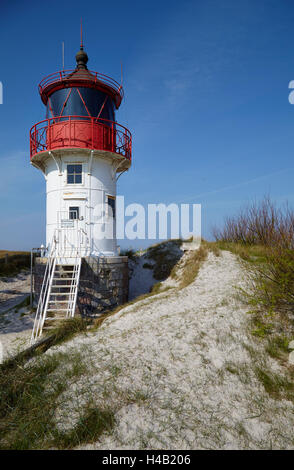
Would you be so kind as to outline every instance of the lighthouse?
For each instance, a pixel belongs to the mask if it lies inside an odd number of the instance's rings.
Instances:
[[[44,174],[46,185],[46,247],[45,256],[37,260],[35,275],[35,292],[38,304],[33,336],[34,340],[41,335],[43,327],[49,319],[73,317],[77,313],[94,315],[97,309],[101,311],[114,306],[127,299],[127,258],[119,256],[115,230],[116,220],[116,186],[118,177],[130,168],[132,152],[132,136],[128,129],[116,121],[115,113],[119,109],[124,95],[122,85],[109,76],[88,70],[88,57],[81,42],[80,49],[76,55],[76,67],[72,70],[62,70],[46,77],[39,83],[39,91],[41,99],[46,108],[46,119],[34,125],[30,132],[30,163]]]

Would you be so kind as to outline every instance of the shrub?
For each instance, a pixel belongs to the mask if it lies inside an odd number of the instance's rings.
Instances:
[[[274,247],[278,245],[284,248],[288,248],[293,249],[294,235],[294,211],[287,206],[283,208],[279,208],[271,201],[269,197],[264,197],[260,203],[253,203],[240,211],[238,215],[226,218],[222,229],[213,228],[213,235],[217,241],[239,243],[245,245],[258,245]]]
[[[126,256],[130,259],[134,261],[136,261],[137,258],[135,250],[134,250],[130,248],[129,249],[123,250],[121,250],[120,255],[121,256]]]
[[[253,292],[250,297],[250,302],[253,306],[255,311],[265,311],[271,314],[277,312],[287,316],[294,312],[294,250],[284,249],[278,245],[267,252],[267,256],[266,263],[257,266],[253,274],[253,283],[254,287]]]
[[[259,204],[254,203],[244,209],[237,215],[225,219],[224,227],[220,230],[214,229],[214,235],[221,248],[230,249],[247,261],[253,262],[254,267],[251,271],[253,284],[251,291],[247,293],[247,297],[255,312],[265,319],[271,318],[274,314],[280,314],[280,319],[289,321],[294,310],[294,211],[287,205],[283,208],[279,208],[267,196]]]
[[[8,276],[16,274],[22,270],[30,268],[30,253],[21,253],[11,254],[7,253],[8,257],[3,251],[3,255],[0,258],[0,276]]]
[[[180,249],[182,242],[181,240],[169,240],[152,246],[147,249],[146,258],[151,260],[154,262],[153,269],[153,276],[155,280],[161,281],[166,279],[170,275],[172,270],[177,263],[180,259],[184,253]]]
[[[149,263],[144,263],[143,266],[144,269],[148,269],[152,270],[153,269],[153,265]]]

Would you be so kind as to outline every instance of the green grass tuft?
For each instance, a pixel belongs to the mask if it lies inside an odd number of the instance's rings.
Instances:
[[[110,409],[101,409],[93,406],[88,408],[73,429],[67,432],[59,432],[55,433],[54,442],[55,446],[59,449],[70,449],[82,444],[87,443],[96,442],[104,432],[110,432],[113,428],[115,423],[114,412]]]
[[[294,401],[294,383],[293,381],[294,375],[288,378],[264,369],[260,367],[256,367],[255,372],[256,376],[262,384],[265,390],[272,398],[277,399],[282,399],[284,398],[288,400]]]
[[[287,360],[289,351],[288,349],[289,339],[286,337],[282,335],[277,335],[269,338],[266,346],[266,350],[269,355],[273,358],[283,360]]]
[[[78,333],[86,331],[88,326],[89,322],[84,319],[80,317],[73,317],[75,318],[70,318],[60,322],[54,329],[50,330],[49,336],[54,338],[52,345],[56,345],[69,340]]]
[[[56,354],[40,358],[25,367],[21,361],[16,361],[8,367],[4,365],[0,367],[0,449],[18,450],[35,449],[68,449],[80,444],[97,440],[102,433],[110,430],[114,424],[114,414],[109,408],[101,409],[93,406],[85,408],[83,415],[73,429],[63,432],[57,428],[55,420],[56,405],[61,395],[68,387],[70,382],[74,382],[87,371],[87,366],[82,360],[80,354],[54,353]]]

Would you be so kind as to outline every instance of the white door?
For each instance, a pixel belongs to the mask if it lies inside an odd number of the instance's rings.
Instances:
[[[60,255],[69,256],[76,256],[77,254],[81,256],[86,256],[87,247],[89,242],[86,230],[85,215],[85,200],[73,200],[65,201],[65,210],[61,211],[58,218],[59,237],[59,249]]]

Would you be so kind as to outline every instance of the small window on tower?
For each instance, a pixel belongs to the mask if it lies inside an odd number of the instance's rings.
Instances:
[[[111,196],[107,196],[108,210],[108,216],[111,217],[115,218],[116,214],[115,213],[115,197]]]
[[[70,220],[74,220],[79,219],[79,207],[69,207],[69,218]]]
[[[69,164],[71,165],[67,165],[67,184],[82,184],[82,165],[80,164]]]

